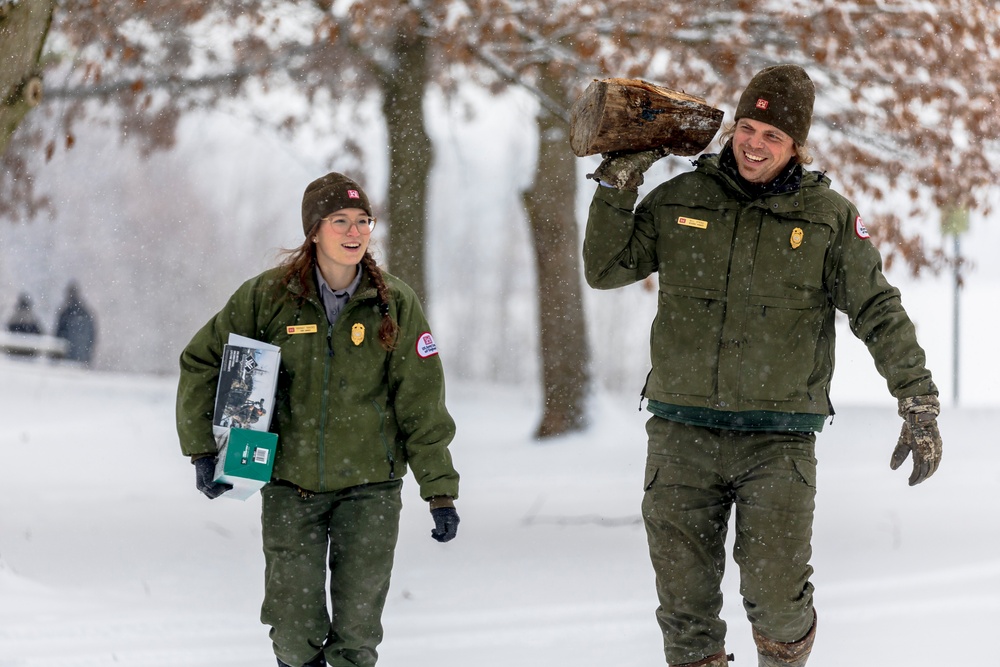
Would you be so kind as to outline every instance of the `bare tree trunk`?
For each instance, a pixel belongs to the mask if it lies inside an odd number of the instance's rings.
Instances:
[[[378,67],[380,83],[383,94],[383,113],[387,124],[389,151],[388,215],[389,219],[388,256],[388,269],[409,284],[421,299],[426,303],[425,266],[425,233],[427,209],[427,190],[432,161],[432,144],[425,130],[422,101],[429,76],[427,69],[427,44],[425,25],[410,25],[410,21],[404,20],[398,25],[392,46],[389,65]],[[419,21],[414,15],[409,15],[413,22]]]
[[[0,70],[0,156],[5,151],[11,136],[25,115],[41,101],[42,87],[39,60],[52,18],[55,0],[23,0],[17,3],[0,0],[0,63],[4,63]]]
[[[590,386],[590,353],[587,341],[579,259],[579,239],[575,214],[576,179],[574,158],[569,146],[568,127],[564,120],[542,109],[538,121],[540,141],[539,154],[533,187],[522,194],[533,236],[538,286],[539,325],[543,391],[543,414],[535,435],[540,439],[580,430],[586,425],[586,401]],[[543,72],[538,86],[552,99],[567,100],[566,90],[557,76]]]

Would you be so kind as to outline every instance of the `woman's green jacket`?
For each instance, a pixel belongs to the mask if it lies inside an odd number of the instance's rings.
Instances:
[[[446,407],[443,368],[428,324],[414,291],[399,279],[383,273],[391,292],[390,311],[399,325],[397,343],[390,352],[383,348],[377,334],[381,320],[376,290],[367,274],[333,326],[329,325],[314,284],[306,297],[299,282],[282,283],[282,269],[274,268],[246,282],[232,295],[227,304],[196,333],[181,355],[176,415],[181,448],[186,456],[216,452],[212,421],[221,354],[231,332],[281,347],[281,359],[275,410],[270,428],[279,438],[272,477],[318,493],[400,478],[411,467],[425,500],[435,496],[458,497],[458,479],[448,447],[455,434],[455,424]]]

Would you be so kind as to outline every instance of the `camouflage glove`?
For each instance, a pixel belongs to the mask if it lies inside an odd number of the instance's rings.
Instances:
[[[203,456],[192,461],[196,469],[196,485],[199,490],[210,499],[216,498],[234,487],[231,484],[214,482],[215,471],[217,458],[214,456]]]
[[[931,476],[939,466],[942,454],[942,442],[936,420],[940,410],[938,398],[932,395],[927,395],[899,399],[898,415],[904,419],[900,436],[890,463],[891,469],[897,470],[912,451],[913,470],[909,479],[909,486],[916,485]]]
[[[436,540],[440,542],[447,542],[455,538],[457,534],[457,530],[460,519],[454,507],[440,507],[431,510],[431,514],[435,523],[435,527],[431,532],[431,536]]]
[[[601,155],[604,159],[596,171],[586,177],[609,185],[617,189],[637,192],[639,187],[644,181],[644,172],[648,170],[652,164],[670,152],[663,147],[649,150],[637,152],[614,152]]]

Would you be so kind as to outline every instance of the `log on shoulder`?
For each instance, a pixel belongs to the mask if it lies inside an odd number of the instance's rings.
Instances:
[[[721,124],[724,112],[707,104],[703,99],[637,79],[611,78],[593,81],[572,106],[570,117],[570,142],[573,153],[579,157],[600,153],[623,151],[637,151],[665,147],[671,154],[683,156],[696,154],[705,149],[715,136]]]

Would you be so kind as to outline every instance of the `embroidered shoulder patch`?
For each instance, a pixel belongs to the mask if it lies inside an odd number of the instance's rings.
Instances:
[[[417,338],[416,347],[416,351],[419,357],[424,359],[438,354],[438,349],[431,333],[429,332],[424,332]]]
[[[870,235],[861,217],[862,216],[857,216],[855,222],[855,231],[857,236],[861,239],[866,239],[870,238]]]

